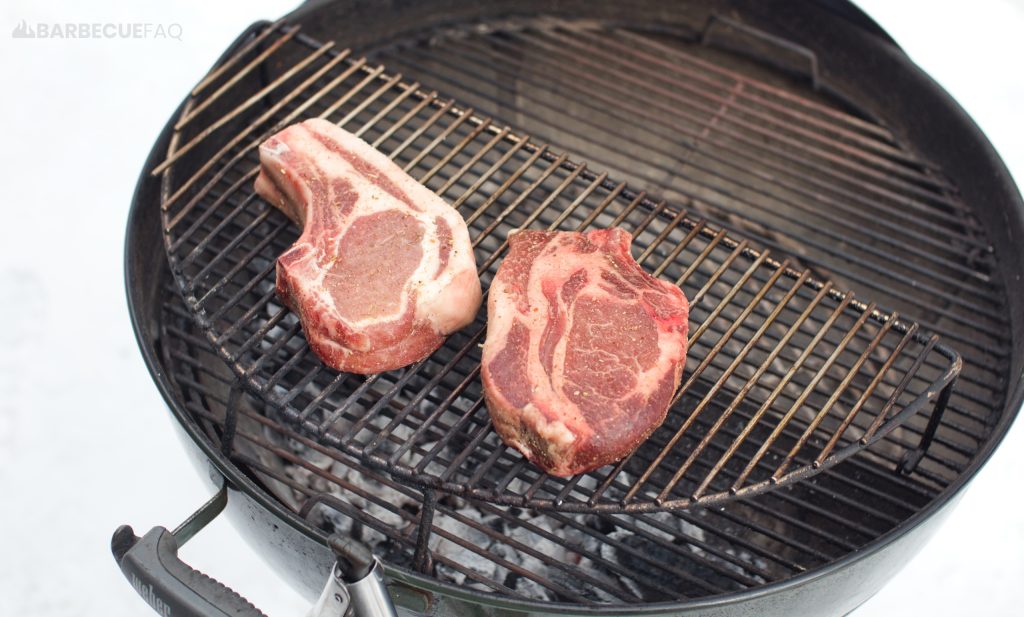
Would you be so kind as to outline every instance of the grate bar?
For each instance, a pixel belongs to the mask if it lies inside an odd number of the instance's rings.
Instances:
[[[660,111],[660,115],[652,113],[643,108],[635,109],[624,115],[616,114],[614,110],[622,107],[622,97],[637,98],[637,91],[617,83],[596,78],[594,71],[580,70],[575,63],[569,63],[575,56],[553,45],[544,48],[552,55],[535,59],[538,65],[555,66],[573,75],[573,82],[558,85],[581,94],[581,103],[586,104],[590,101],[603,101],[608,105],[600,110],[643,129],[634,119],[639,116],[677,133],[681,133],[698,141],[707,141],[708,135],[691,131],[678,123],[670,123],[664,118],[674,117],[701,125],[698,117],[677,105],[671,106],[649,97],[644,99],[645,106]],[[804,158],[765,143],[763,139],[750,138],[747,134],[724,127],[716,127],[718,132],[755,150],[763,150],[770,154],[812,169],[816,175],[835,177],[858,184],[862,183],[836,169],[835,165],[818,164],[812,159]],[[503,69],[498,65],[508,62],[508,56],[499,54],[492,48],[467,39],[459,42],[460,47],[470,48],[475,54],[460,55],[460,62],[469,62],[481,65],[480,56],[487,56],[493,61],[486,66],[490,70],[510,74],[507,69]],[[826,187],[869,208],[877,208],[876,203],[865,199],[856,193],[846,191],[832,183],[821,183]],[[900,211],[884,210],[885,215],[896,216],[918,225],[946,233],[952,233],[952,229],[933,226],[929,221],[905,217]],[[771,165],[762,158],[751,159],[749,154],[716,141],[715,145],[721,147],[730,154],[749,160],[756,160],[759,165]],[[535,79],[529,74],[516,74],[516,78],[542,87],[551,88],[550,78]],[[819,184],[815,176],[798,175],[786,167],[773,167],[773,170],[797,177],[802,181]],[[896,193],[884,191],[885,196],[898,200],[904,205],[912,208],[919,205]],[[488,40],[491,46],[511,51],[515,47],[497,37]],[[736,167],[736,161],[718,156],[715,160]],[[946,217],[947,222],[958,226],[963,222],[958,218]],[[546,105],[545,101],[525,95],[537,105]],[[866,190],[878,192],[884,189],[867,185]],[[604,92],[616,92],[620,97],[610,96]],[[839,208],[845,208],[845,204],[833,201]],[[928,236],[921,237],[927,241],[933,241]],[[705,156],[713,157],[712,153],[704,152]],[[414,65],[403,58],[398,60]],[[609,127],[598,127],[607,132]],[[563,55],[562,61],[555,59]],[[463,83],[462,87],[472,89]],[[841,219],[836,220],[841,223],[846,223]],[[619,133],[623,138],[628,135]]]
[[[492,125],[492,121],[488,118],[478,125],[457,145],[436,163],[434,167],[419,177],[420,183],[425,184],[460,153],[482,133]],[[508,133],[507,129],[501,129],[484,148],[485,152],[501,141]]]
[[[447,447],[450,436],[465,430],[467,424],[471,419],[483,406],[483,400],[478,398],[466,412],[462,413],[457,421],[450,427],[450,431],[446,437],[437,441],[433,448],[424,455],[414,469],[415,474],[423,474],[428,465],[434,461],[442,452],[446,446]]]
[[[381,79],[388,79],[388,76],[383,75],[384,67],[380,65],[370,68],[364,60],[358,67],[354,67],[356,71],[361,71],[365,74],[361,81],[347,91],[344,95],[337,98],[324,110],[317,116],[326,119],[351,100],[355,94],[360,93],[368,86]],[[336,83],[341,84],[347,76]],[[400,83],[400,79],[395,81],[392,85]],[[332,92],[334,87],[329,88]]]
[[[938,277],[948,282],[952,280],[940,272],[935,270],[928,270],[923,267],[912,263],[906,260],[901,260],[893,262],[902,267],[906,267],[916,271],[930,274],[934,277]],[[865,278],[851,273],[847,270],[842,270],[833,268],[840,272],[870,287],[878,287],[878,283],[869,278]],[[886,253],[868,245],[858,245],[858,249],[865,253],[882,257],[888,259],[889,257]],[[980,313],[996,318],[997,314],[990,308],[983,304],[979,305],[971,304],[967,307],[973,309]],[[827,253],[837,254],[836,249],[829,246],[820,244],[813,240],[808,238],[804,238],[805,243],[811,245]],[[777,218],[786,220],[799,225],[806,226],[806,222],[780,213],[776,211],[772,211],[772,215]],[[859,265],[870,268],[882,275],[888,272],[875,265],[865,262],[861,259],[853,259]],[[850,243],[857,244],[857,240],[852,240],[847,236],[835,236],[834,239],[839,243]],[[822,211],[810,209],[809,207],[796,204],[789,204],[802,208],[808,212],[813,212],[821,216]],[[927,243],[938,243],[932,236],[923,235],[921,240]],[[741,200],[735,195],[730,195],[731,199],[740,201],[747,206],[757,206],[754,204]],[[890,224],[883,219],[871,219],[871,223],[885,224]],[[812,228],[815,233],[821,232],[826,233],[830,233],[819,226]],[[849,223],[848,219],[836,219],[839,224],[844,225]],[[934,288],[926,287],[920,284],[917,286],[928,291],[935,292]],[[852,216],[861,216],[860,210],[851,211]],[[901,243],[892,246],[902,248],[906,248],[906,243]],[[966,301],[955,299],[950,299],[950,301],[964,304]],[[986,328],[985,332],[994,335],[996,331]],[[895,227],[902,232],[906,232],[906,227]],[[816,200],[822,199],[821,195],[815,194],[814,196]],[[964,281],[955,281],[957,285],[965,285]],[[932,304],[927,307],[930,310],[937,310]],[[975,320],[974,325],[977,327],[984,327]],[[939,243],[937,246],[946,249],[945,245]],[[670,174],[672,172],[667,167],[665,171]],[[942,311],[943,313],[954,314],[947,311]],[[656,147],[646,146],[656,150]],[[721,190],[721,186],[715,189]],[[828,217],[826,212],[823,216]]]
[[[278,408],[282,408],[290,404],[292,400],[305,390],[306,388],[311,386],[316,378],[320,376],[324,371],[323,367],[315,364],[312,368],[305,372],[304,376],[295,382],[295,386],[287,389],[285,394],[276,397],[273,401]],[[284,379],[284,374],[277,378],[279,381]],[[305,352],[301,355],[305,358]]]
[[[580,165],[568,174],[558,186],[538,207],[533,210],[524,223],[517,227],[514,231],[525,229],[544,213],[567,188],[574,183],[579,175],[585,171],[585,165]],[[517,199],[505,209],[473,240],[474,249],[497,228],[520,204],[522,200],[530,196],[535,189],[531,187],[523,195],[522,199]],[[559,168],[563,159],[561,158],[550,166],[537,182],[537,187],[551,175],[547,171]],[[501,255],[508,244],[507,238],[494,254]]]
[[[636,260],[639,264],[643,265],[651,254],[664,242],[668,235],[675,231],[687,215],[687,210],[680,208],[669,222],[647,247]],[[709,278],[708,286],[713,283]]]
[[[548,582],[539,581],[535,576],[530,576],[518,566],[498,557],[495,562],[512,571],[516,571],[552,589],[560,592],[565,591],[568,597],[579,601],[581,596],[562,587],[554,587]],[[314,503],[330,503],[333,508],[354,518],[362,518],[354,515],[357,510],[339,498],[321,494],[314,496],[319,498]],[[431,531],[447,540],[479,554],[479,548],[471,545],[446,531],[442,528],[435,526]],[[583,578],[589,583],[621,599],[633,599],[623,595],[619,590],[591,576],[584,574]],[[261,444],[278,454],[315,473],[323,473],[314,467],[288,453],[267,444]],[[451,512],[445,513],[460,522],[489,535],[493,533],[482,527],[476,522]],[[518,542],[506,540],[509,545],[538,559],[544,559],[542,555],[531,548]],[[338,483],[346,489],[363,498],[373,498],[373,494],[360,490],[353,485],[344,482]],[[567,572],[568,566],[554,561],[549,563]],[[441,556],[433,551],[430,555],[430,561],[436,560]],[[406,514],[402,516],[412,521],[412,515]],[[384,506],[386,502],[376,501],[377,505]],[[490,582],[486,579],[481,578],[479,582]],[[334,481],[334,477],[328,476],[329,480]],[[373,477],[377,481],[381,481],[378,477]],[[388,488],[397,489],[396,485]],[[502,589],[509,589],[502,585]],[[446,562],[447,565],[455,562]],[[260,466],[263,470],[267,468]]]
[[[450,124],[426,147],[415,157],[404,166],[404,171],[409,172],[415,168],[427,155],[433,152],[438,145],[442,143],[465,122],[472,118],[473,109],[469,109],[465,114],[460,115]],[[478,135],[485,128],[491,124],[490,119],[485,119],[473,129],[472,135]],[[428,174],[433,175],[428,169],[428,172],[419,178],[421,183],[429,179]]]
[[[656,50],[668,57],[677,58],[701,69],[724,75],[733,80],[742,81],[772,95],[809,110],[827,115],[841,122],[854,125],[873,133],[889,144],[879,144],[873,141],[866,141],[865,146],[879,145],[883,147],[895,145],[894,135],[884,127],[864,120],[839,110],[826,106],[804,97],[797,96],[786,90],[717,65],[692,55],[671,48],[657,41],[646,40],[637,33],[626,30],[618,30],[617,35]],[[925,175],[919,179],[934,182],[942,182],[941,178],[933,177],[940,170],[930,163],[903,149],[888,147],[885,152],[886,156],[900,160],[933,173],[933,175]],[[782,113],[795,113],[793,105],[780,105],[773,109]],[[834,128],[834,125],[825,125],[825,128]]]
[[[869,312],[864,312],[854,325],[845,335],[840,343],[815,374],[810,385],[806,387],[781,420],[777,422],[769,437],[762,442],[756,453],[733,484],[733,489],[738,490],[767,452],[770,445],[775,443],[782,431],[801,407],[838,357],[853,338],[855,334],[866,322]],[[779,481],[773,475],[774,481]],[[875,308],[872,303],[871,310]]]
[[[728,380],[748,356],[751,350],[755,347],[769,327],[774,324],[779,315],[799,289],[799,285],[794,285],[786,293],[769,316],[762,323],[761,327],[747,342],[734,359],[700,402],[692,415],[698,414],[725,385]],[[669,484],[674,486],[692,466],[731,415],[732,408],[727,408],[726,412],[720,416],[672,477]],[[751,303],[722,336],[716,348],[720,349],[750,313],[755,303]],[[774,275],[761,289],[756,298],[758,302],[773,288],[779,277]]]
[[[905,388],[914,372],[918,369],[922,361],[923,356],[918,356],[915,360],[910,372],[908,372],[887,403],[880,411],[870,426],[860,440],[862,444],[867,444],[886,418],[889,413],[895,406],[899,396]],[[925,346],[925,352],[930,351],[938,341],[937,335],[932,335]]]
[[[174,124],[175,131],[181,131],[185,126],[235,85],[243,78],[264,62],[268,57],[276,52],[301,29],[297,26],[293,26],[284,30],[284,35],[280,37],[255,57],[240,70],[236,72],[218,88],[201,102],[186,113]],[[205,84],[201,84],[192,91],[193,98],[198,94],[197,90],[201,90],[200,86]],[[238,59],[242,57],[241,53],[232,56],[232,59]],[[272,30],[265,30],[260,36],[268,35]],[[230,66],[229,62],[223,66]]]
[[[803,194],[816,202],[821,201],[844,213],[846,217],[832,217],[829,213],[794,201],[790,205],[823,217],[839,225],[849,225],[849,217],[864,217],[864,209],[877,209],[877,202],[866,198],[861,193],[822,181],[821,177],[837,174],[833,166],[816,164],[813,160],[801,159],[784,150],[768,149],[769,154],[811,169],[813,174],[797,174],[791,167],[777,164],[764,157],[752,157],[750,149],[765,148],[765,144],[739,133],[724,131],[730,137],[744,144],[746,148],[735,148],[724,142],[708,139],[708,135],[694,132],[677,122],[670,122],[667,118],[675,117],[696,122],[694,117],[677,107],[665,105],[656,100],[645,101],[645,107],[619,113],[614,110],[621,105],[621,96],[635,96],[634,92],[613,82],[599,81],[586,71],[575,71],[567,65],[558,65],[575,75],[573,81],[558,86],[581,94],[581,103],[600,101],[606,103],[599,110],[655,136],[659,135],[646,127],[655,124],[675,134],[685,135],[696,141],[691,150],[696,153],[699,142],[706,141],[728,156],[721,156],[705,151],[702,156],[749,174],[749,167],[741,167],[739,159],[765,167],[772,173],[771,182]],[[891,229],[904,239],[882,235],[876,236],[892,247],[937,264],[942,268],[954,270],[982,282],[987,280],[975,270],[940,255],[935,250],[927,251],[906,243],[907,238],[928,244],[939,251],[949,250],[948,240],[938,239],[877,216],[870,219],[869,223]],[[952,230],[888,207],[878,212],[884,216],[891,216],[938,233],[948,234]],[[507,59],[496,52],[469,40],[460,43],[480,54],[490,55],[494,61],[489,67],[493,71],[504,72],[497,63]],[[812,194],[783,179],[786,175],[842,196],[841,200],[824,195],[820,189]],[[555,85],[550,79],[532,80],[529,75],[520,75],[516,78],[550,88]],[[637,142],[632,134],[617,130],[616,135],[623,140]],[[921,272],[930,272],[914,264],[907,264]],[[851,208],[846,202],[856,202],[862,208]],[[552,61],[542,58],[537,63],[550,65]],[[619,97],[608,95],[605,91],[619,92]],[[543,101],[535,100],[536,104],[551,107]],[[851,177],[843,177],[847,181],[859,182]],[[867,247],[881,255],[885,254],[872,247]],[[736,174],[732,174],[729,181],[736,181]],[[745,183],[744,188],[757,188]],[[641,117],[645,123],[635,122]],[[598,110],[592,103],[590,109]],[[851,225],[851,230],[861,230]],[[495,45],[503,45],[497,39]]]
[[[478,376],[480,367],[476,367],[466,375],[458,385],[434,410],[420,425],[405,443],[400,444],[388,462],[393,465],[411,448],[418,443],[418,441],[449,408],[474,379]]]
[[[211,316],[211,321],[217,321],[229,310],[241,300],[241,298],[253,290],[263,281],[269,277],[275,268],[275,263],[271,262],[259,272],[257,276],[244,285],[228,298],[227,304],[215,310]],[[207,298],[210,292],[208,292],[202,297]]]
[[[493,177],[495,173],[504,168],[510,159],[516,155],[527,141],[525,139],[516,143],[510,148],[469,186],[451,205],[457,211],[468,199],[479,191],[480,187]],[[543,153],[544,149],[539,149],[520,167],[522,171],[518,174],[513,174],[505,184],[510,184],[534,164],[537,158]],[[439,189],[438,194],[444,194],[451,186],[457,182],[469,167],[468,163],[454,176]],[[474,163],[483,156],[486,150],[481,150],[478,156],[470,160]],[[499,189],[498,194],[502,194],[505,190]]]
[[[219,279],[195,301],[196,308],[203,308],[209,300],[227,288],[229,282],[238,274],[264,249],[270,244],[274,236],[269,234],[265,240],[258,243],[246,253],[245,258],[228,270],[225,276]],[[193,294],[198,284],[215,271],[216,267],[229,252],[240,245],[246,236],[238,235],[235,239],[228,243],[224,250],[220,251],[203,266],[197,275],[185,289],[186,293]],[[268,213],[265,209],[251,224],[247,226],[247,230],[252,230],[258,227],[266,220]],[[264,272],[262,276],[253,278],[253,287],[261,281],[268,273]],[[287,225],[283,221],[276,226],[276,231],[283,230]],[[219,317],[228,309],[224,308],[215,312],[213,317]],[[242,294],[248,289],[242,288]],[[235,302],[231,302],[228,306],[232,306]],[[238,295],[236,299],[242,297]]]
[[[429,391],[438,385],[443,378],[452,371],[455,367],[480,340],[486,330],[480,330],[470,339],[468,343],[459,350],[437,375],[432,378],[424,387],[420,388],[417,393],[391,421],[388,425],[365,446],[365,452],[370,456],[380,446],[386,436],[390,435],[395,428],[403,423],[414,407],[423,401]],[[406,373],[411,377],[415,371],[410,370]],[[400,382],[402,386],[406,382]]]
[[[364,110],[386,93],[390,93],[391,90],[399,85],[402,78],[402,74],[397,74],[387,79],[375,92],[360,103],[344,117],[335,124],[342,126],[347,124]],[[407,91],[411,88],[418,89],[419,85],[417,82],[401,88],[405,97],[408,95]],[[333,113],[334,110],[330,110],[323,112],[325,118]],[[340,106],[340,102],[335,102],[333,106]],[[384,67],[377,67],[382,72]]]
[[[811,340],[807,347],[766,400],[747,424],[744,429],[730,447],[730,451],[734,453],[741,443],[746,440],[750,433],[785,387],[810,355],[811,350],[819,343],[841,314],[843,310],[852,298],[850,293],[843,301],[831,314],[827,321]],[[753,466],[748,465],[741,477],[732,486],[737,491]],[[773,436],[764,442],[769,444],[773,443],[777,433],[773,431]],[[763,450],[759,450],[759,454],[756,458],[760,460]],[[815,378],[824,373],[819,370]],[[779,424],[784,424],[788,422],[788,416],[785,421]],[[809,393],[809,388],[803,391]],[[798,327],[802,324],[798,322]]]
[[[316,50],[279,77],[229,112],[221,116],[209,126],[200,131],[194,138],[178,148],[162,162],[153,169],[152,174],[159,175],[171,165],[216,131],[248,109],[296,75],[333,47],[333,42],[328,42]]]
[[[421,89],[419,82],[414,82],[402,86],[401,93],[395,97],[388,103],[369,120],[368,120],[359,128],[353,131],[354,135],[361,137],[370,129],[375,127],[395,109],[410,97]],[[430,94],[422,100],[429,103],[431,99]],[[347,123],[346,121],[341,121],[339,125]]]
[[[436,97],[431,97],[431,104],[438,106],[432,116],[425,121],[416,129],[396,148],[389,154],[389,158],[394,160],[410,146],[431,127],[435,126],[440,119],[448,114],[453,112],[454,100],[449,99],[441,103]],[[469,117],[472,113],[471,109],[461,116],[463,118]],[[415,163],[411,162],[404,168],[407,172]],[[439,144],[443,137],[436,139],[433,145]],[[458,125],[450,127],[451,131]],[[424,151],[432,149],[428,147]]]
[[[466,163],[447,180],[437,192],[439,195],[443,194],[457,182],[486,155],[490,153],[498,144],[504,141],[509,133],[509,129],[505,127],[495,134],[487,144],[477,152],[468,158]],[[444,159],[434,168],[438,170],[443,167],[447,160]],[[457,152],[453,151],[449,156],[454,157]],[[467,136],[467,140],[471,139]]]
[[[287,314],[285,310],[278,310],[275,314],[269,317],[262,326],[238,347],[228,358],[229,362],[235,363],[258,342],[259,338],[265,335],[279,323]],[[248,322],[240,320],[214,340],[214,345],[220,348]],[[276,294],[276,290],[269,290],[262,296],[261,301],[246,311],[246,315],[251,319],[265,307]]]
[[[673,437],[635,483],[623,499],[628,500],[633,498],[643,485],[659,467],[665,458],[686,433],[714,395],[713,393],[705,396],[705,398],[689,415],[686,420]],[[696,379],[727,344],[731,336],[757,303],[752,301],[746,308],[742,317],[736,319],[727,331],[719,339],[676,396],[676,400],[693,385]],[[738,292],[748,281],[767,254],[762,254],[761,258],[750,267],[744,275],[730,290],[704,322],[690,338],[688,347],[692,347],[701,337],[710,325]],[[715,394],[732,374],[728,369],[716,383],[717,387],[711,387]],[[775,277],[766,284],[756,298],[761,299],[779,278]],[[737,366],[743,356],[739,355],[734,362]],[[754,337],[748,345],[756,344],[758,338]]]
[[[489,225],[474,238],[473,237],[471,245],[476,249],[484,239],[490,236],[491,232],[499,225],[541,186],[554,173],[561,168],[561,164],[565,161],[567,155],[561,155],[555,162],[547,166],[540,174],[538,178],[523,191],[505,208],[499,213],[493,222]],[[477,268],[481,273],[485,270]],[[561,188],[564,188],[567,184],[563,184]]]
[[[794,335],[798,332],[811,314],[820,304],[826,295],[824,286],[796,320],[787,329],[783,336],[746,384],[734,397],[723,413],[721,417],[726,418],[734,412],[748,392],[752,389],[754,384],[775,360]],[[725,465],[734,456],[739,445],[756,423],[756,419],[752,418],[746,424],[743,431],[733,440],[732,444],[712,467],[710,472],[706,474],[704,481],[699,484],[693,495],[699,496],[710,484],[713,479],[721,472]],[[770,324],[774,322],[774,318],[769,317],[770,321],[766,321],[758,331],[763,336]],[[781,312],[781,303],[771,315],[776,315],[776,311]],[[816,345],[808,344],[807,349],[813,349]],[[823,326],[818,333],[823,332],[827,329]]]
[[[546,146],[541,146],[532,153],[529,158],[513,171],[497,190],[486,198],[482,204],[465,218],[467,226],[471,226],[478,219],[502,196],[506,194],[509,189],[521,176],[534,167],[537,162],[547,151]],[[470,197],[469,188],[456,202],[460,208],[463,203],[461,199]],[[489,173],[485,178],[490,178]]]
[[[313,506],[320,504],[327,504],[333,509],[372,528],[393,540],[408,545],[409,540],[372,517],[361,513],[359,509],[346,501],[336,497],[322,493],[314,494],[310,489],[292,481],[282,480],[292,488],[301,491],[307,498],[306,503],[311,504],[308,510],[299,513],[307,519]],[[436,562],[443,563],[474,581],[488,586],[496,591],[516,597],[521,597],[509,588],[493,581],[456,562],[438,554],[432,554],[431,559]],[[385,508],[409,522],[413,521],[412,515],[404,512],[349,483],[328,473],[325,478],[364,499],[368,499],[379,507]],[[314,473],[324,473],[304,461],[279,448],[267,444],[266,449],[294,464]],[[269,475],[274,476],[273,471],[260,462],[239,454],[236,458],[245,465]],[[478,554],[480,549],[458,542],[462,546]],[[442,532],[438,534],[450,538]]]
[[[220,150],[198,169],[172,193],[163,199],[162,210],[166,212],[173,206],[182,195],[191,188],[195,181],[211,170],[222,157],[233,149],[255,130],[332,68],[347,58],[349,52],[347,50],[333,57],[333,58],[296,88],[290,91],[254,121],[228,141]],[[206,192],[222,177],[234,162],[242,158],[246,152],[258,146],[262,139],[258,138],[233,158],[232,162],[225,166],[225,170],[215,174],[199,192],[165,224],[165,232],[173,230],[176,226],[195,206]],[[329,90],[327,86],[312,96],[301,106],[274,127],[282,126],[302,112],[306,106],[310,105]],[[353,71],[358,70],[358,62],[349,69]],[[164,173],[165,184],[170,178]],[[156,170],[152,173],[156,176]]]
[[[838,401],[840,397],[848,388],[864,363],[877,347],[898,317],[898,314],[894,313],[892,319],[882,326],[881,330],[861,353],[853,366],[848,370],[847,375],[815,416],[772,476],[773,480],[777,482],[813,433],[825,418],[830,410]],[[863,395],[856,404],[858,408],[862,405]]]
[[[237,49],[235,53],[225,59],[223,63],[212,68],[210,72],[197,83],[190,92],[190,97],[195,97],[217,80],[223,76],[251,51],[273,34],[277,34],[288,28],[285,22],[285,18],[281,18],[276,21],[267,25],[258,32],[247,42]]]
[[[438,100],[438,92],[432,91],[423,97],[398,120],[390,126],[370,144],[375,148],[379,149],[381,145],[393,136],[397,130],[404,127],[414,118],[424,111],[425,107],[432,106],[439,107]],[[360,130],[360,135],[365,132],[368,128],[377,126],[387,115],[395,107],[390,105],[386,112],[383,110],[370,121],[367,122]],[[416,90],[409,90],[410,94],[415,94]],[[397,152],[391,155],[392,158],[397,155]],[[400,103],[405,100],[403,96],[402,101],[396,101]]]
[[[283,320],[287,315],[286,309],[280,308],[272,315],[235,350],[228,357],[228,362],[237,363],[248,352],[265,336]],[[262,297],[263,301],[250,308],[243,317],[247,316],[251,319],[265,307],[276,294],[276,290],[268,290]],[[214,344],[222,348],[230,337],[239,331],[246,322],[239,320],[237,324],[237,328],[234,333],[227,329],[222,336],[215,339]]]
[[[788,101],[794,105],[780,107],[777,111],[792,110],[795,105],[831,117],[839,122],[876,135],[880,139],[893,144],[895,138],[887,128],[864,120],[858,117],[816,102],[805,97],[797,96],[787,90],[702,59],[694,55],[682,52],[652,40],[648,40],[631,30],[617,30],[615,35],[654,49],[666,56],[674,57],[700,69],[723,76],[731,81],[742,81],[765,93]],[[928,167],[929,164],[916,158],[913,154],[900,149],[894,149],[888,154],[922,167]],[[829,124],[824,128],[832,128]]]
[[[339,373],[324,387],[318,393],[299,413],[297,417],[298,421],[302,424],[311,421],[311,417],[316,411],[320,410],[325,403],[343,384],[349,380],[350,375],[346,373]]]
[[[293,353],[289,359],[282,364],[280,368],[269,377],[263,389],[264,393],[268,393],[268,398],[279,406],[282,406],[283,397],[274,397],[270,394],[280,382],[299,362],[310,354],[310,349],[307,344],[303,348]],[[290,389],[297,394],[299,390],[300,381]],[[321,370],[317,366],[316,371]]]
[[[189,239],[217,210],[228,198],[234,195],[247,179],[255,178],[255,173],[250,173],[241,177],[236,181],[222,194],[216,199],[211,208],[202,214],[171,247],[171,250],[177,251],[185,240]],[[254,194],[245,197],[229,215],[225,217],[223,221],[214,227],[208,235],[212,236],[225,227],[235,216],[244,211],[247,206],[257,198]],[[181,260],[183,265],[190,265],[202,251],[208,243],[208,239],[200,242]]]

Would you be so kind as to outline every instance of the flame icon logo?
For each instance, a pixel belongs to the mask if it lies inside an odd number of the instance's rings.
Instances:
[[[36,38],[36,31],[22,19],[14,29],[12,33],[12,38]]]

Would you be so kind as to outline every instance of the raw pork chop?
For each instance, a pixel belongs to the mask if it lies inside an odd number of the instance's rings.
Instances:
[[[681,379],[687,344],[688,302],[679,288],[648,275],[630,255],[631,234],[615,228],[586,233],[523,231],[511,236],[510,249],[491,284],[488,301],[488,327],[483,351],[482,376],[487,404],[495,428],[504,440],[549,474],[566,477],[616,461],[630,453],[664,421],[670,401]]]
[[[481,301],[481,289],[466,225],[455,210],[364,141],[325,120],[313,119],[286,128],[260,145],[261,170],[255,184],[256,191],[302,227],[302,235],[294,245],[277,259],[277,294],[299,317],[312,350],[329,366],[340,371],[368,374],[402,367],[423,358],[439,347],[447,335],[473,321]]]

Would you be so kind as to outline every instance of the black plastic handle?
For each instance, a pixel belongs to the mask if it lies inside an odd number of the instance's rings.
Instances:
[[[184,563],[177,556],[179,547],[222,511],[227,501],[227,486],[172,533],[163,527],[154,527],[140,539],[129,526],[123,525],[115,531],[111,544],[112,552],[122,571],[134,589],[157,613],[166,617],[205,617],[216,616],[249,617],[267,617],[242,596],[225,585]]]

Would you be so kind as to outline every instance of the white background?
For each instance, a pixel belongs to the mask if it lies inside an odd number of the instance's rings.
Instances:
[[[129,522],[139,531],[158,524],[173,527],[209,496],[174,436],[169,416],[143,364],[131,332],[122,287],[123,232],[133,187],[152,143],[181,98],[242,29],[257,18],[275,18],[291,9],[290,1],[251,0],[228,9],[223,3],[113,2],[5,2],[0,11],[0,140],[0,173],[4,179],[0,229],[0,488],[0,615],[151,615],[123,579],[109,552],[109,537],[118,524]],[[1024,426],[1019,422],[937,536],[877,597],[857,611],[857,617],[892,615],[1021,615],[1024,598],[1024,514],[1018,497],[1024,473]],[[1019,181],[1024,181],[1024,76],[1024,3],[1009,0],[864,2],[860,2],[924,68],[953,94],[987,133]],[[303,615],[307,604],[275,577],[227,523],[217,521],[183,550],[185,558],[245,594],[272,616]],[[8,35],[21,18],[31,22],[144,22],[181,25],[183,40],[14,40]]]

